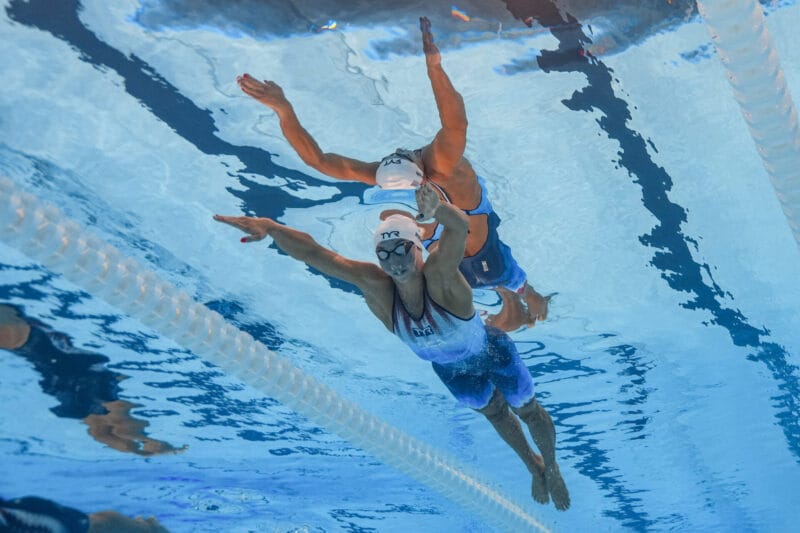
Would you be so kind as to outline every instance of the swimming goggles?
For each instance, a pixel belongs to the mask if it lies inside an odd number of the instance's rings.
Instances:
[[[414,244],[412,241],[405,240],[397,245],[395,248],[390,251],[380,248],[376,249],[376,254],[379,259],[383,261],[387,260],[390,256],[393,253],[401,257],[407,255],[409,251]]]

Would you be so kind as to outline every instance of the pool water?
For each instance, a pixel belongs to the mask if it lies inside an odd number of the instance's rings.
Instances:
[[[800,255],[709,38],[691,3],[518,2],[459,5],[470,21],[452,15],[450,5],[337,2],[280,6],[254,0],[246,2],[5,0],[0,18],[2,97],[0,101],[0,173],[61,210],[320,380],[400,429],[444,451],[555,531],[789,531],[800,518],[800,305]],[[0,304],[24,316],[33,332],[27,348],[0,351],[0,498],[38,495],[87,512],[110,508],[129,515],[154,515],[170,531],[486,531],[485,520],[229,375],[33,261],[23,251],[0,244]],[[537,396],[555,420],[559,461],[573,504],[565,513],[529,500],[530,475],[482,417],[457,404],[431,370],[375,320],[354,288],[311,271],[265,243],[242,245],[236,232],[211,220],[214,213],[268,216],[300,229],[349,258],[372,261],[371,233],[384,206],[367,201],[375,194],[360,184],[333,181],[306,167],[283,138],[274,113],[242,94],[234,80],[242,72],[279,82],[322,149],[369,161],[400,146],[417,147],[429,142],[440,126],[420,50],[417,16],[430,16],[446,70],[465,100],[469,122],[467,157],[487,181],[504,239],[538,291],[554,295],[548,320],[511,334],[536,381]],[[800,8],[793,0],[764,4],[788,84],[800,95],[800,56],[795,27]],[[478,310],[495,313],[499,304],[492,291],[476,291]]]

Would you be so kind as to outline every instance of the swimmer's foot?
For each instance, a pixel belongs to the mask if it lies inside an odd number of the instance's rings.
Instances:
[[[528,325],[531,327],[538,321],[546,320],[550,301],[553,295],[543,296],[532,288],[530,285],[526,285],[524,293],[524,298],[527,308]]]
[[[550,500],[547,483],[543,467],[539,468],[535,468],[532,474],[532,496],[535,501],[541,504],[547,504]]]
[[[565,483],[560,473],[560,469],[556,463],[546,468],[544,473],[548,490],[551,497],[556,508],[561,511],[567,510],[570,506],[570,495]]]
[[[506,332],[514,331],[527,324],[528,318],[526,309],[520,295],[501,287],[494,289],[501,298],[501,310],[496,314],[487,316],[485,321],[486,325],[498,328]]]

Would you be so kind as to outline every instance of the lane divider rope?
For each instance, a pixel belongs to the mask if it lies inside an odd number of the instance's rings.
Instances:
[[[800,248],[800,129],[797,111],[791,96],[761,5],[756,0],[698,0],[698,9],[706,24],[744,117],[796,241]]]

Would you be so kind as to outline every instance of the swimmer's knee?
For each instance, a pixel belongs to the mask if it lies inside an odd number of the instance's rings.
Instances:
[[[524,421],[528,422],[547,414],[534,397],[532,399],[520,407],[511,407],[514,413]]]
[[[510,414],[509,408],[508,404],[503,404],[498,406],[494,406],[491,403],[485,407],[477,410],[481,413],[491,422],[495,422],[500,421],[507,418]]]
[[[509,415],[509,405],[501,393],[496,389],[487,406],[476,410],[478,411],[491,421],[499,420]]]

